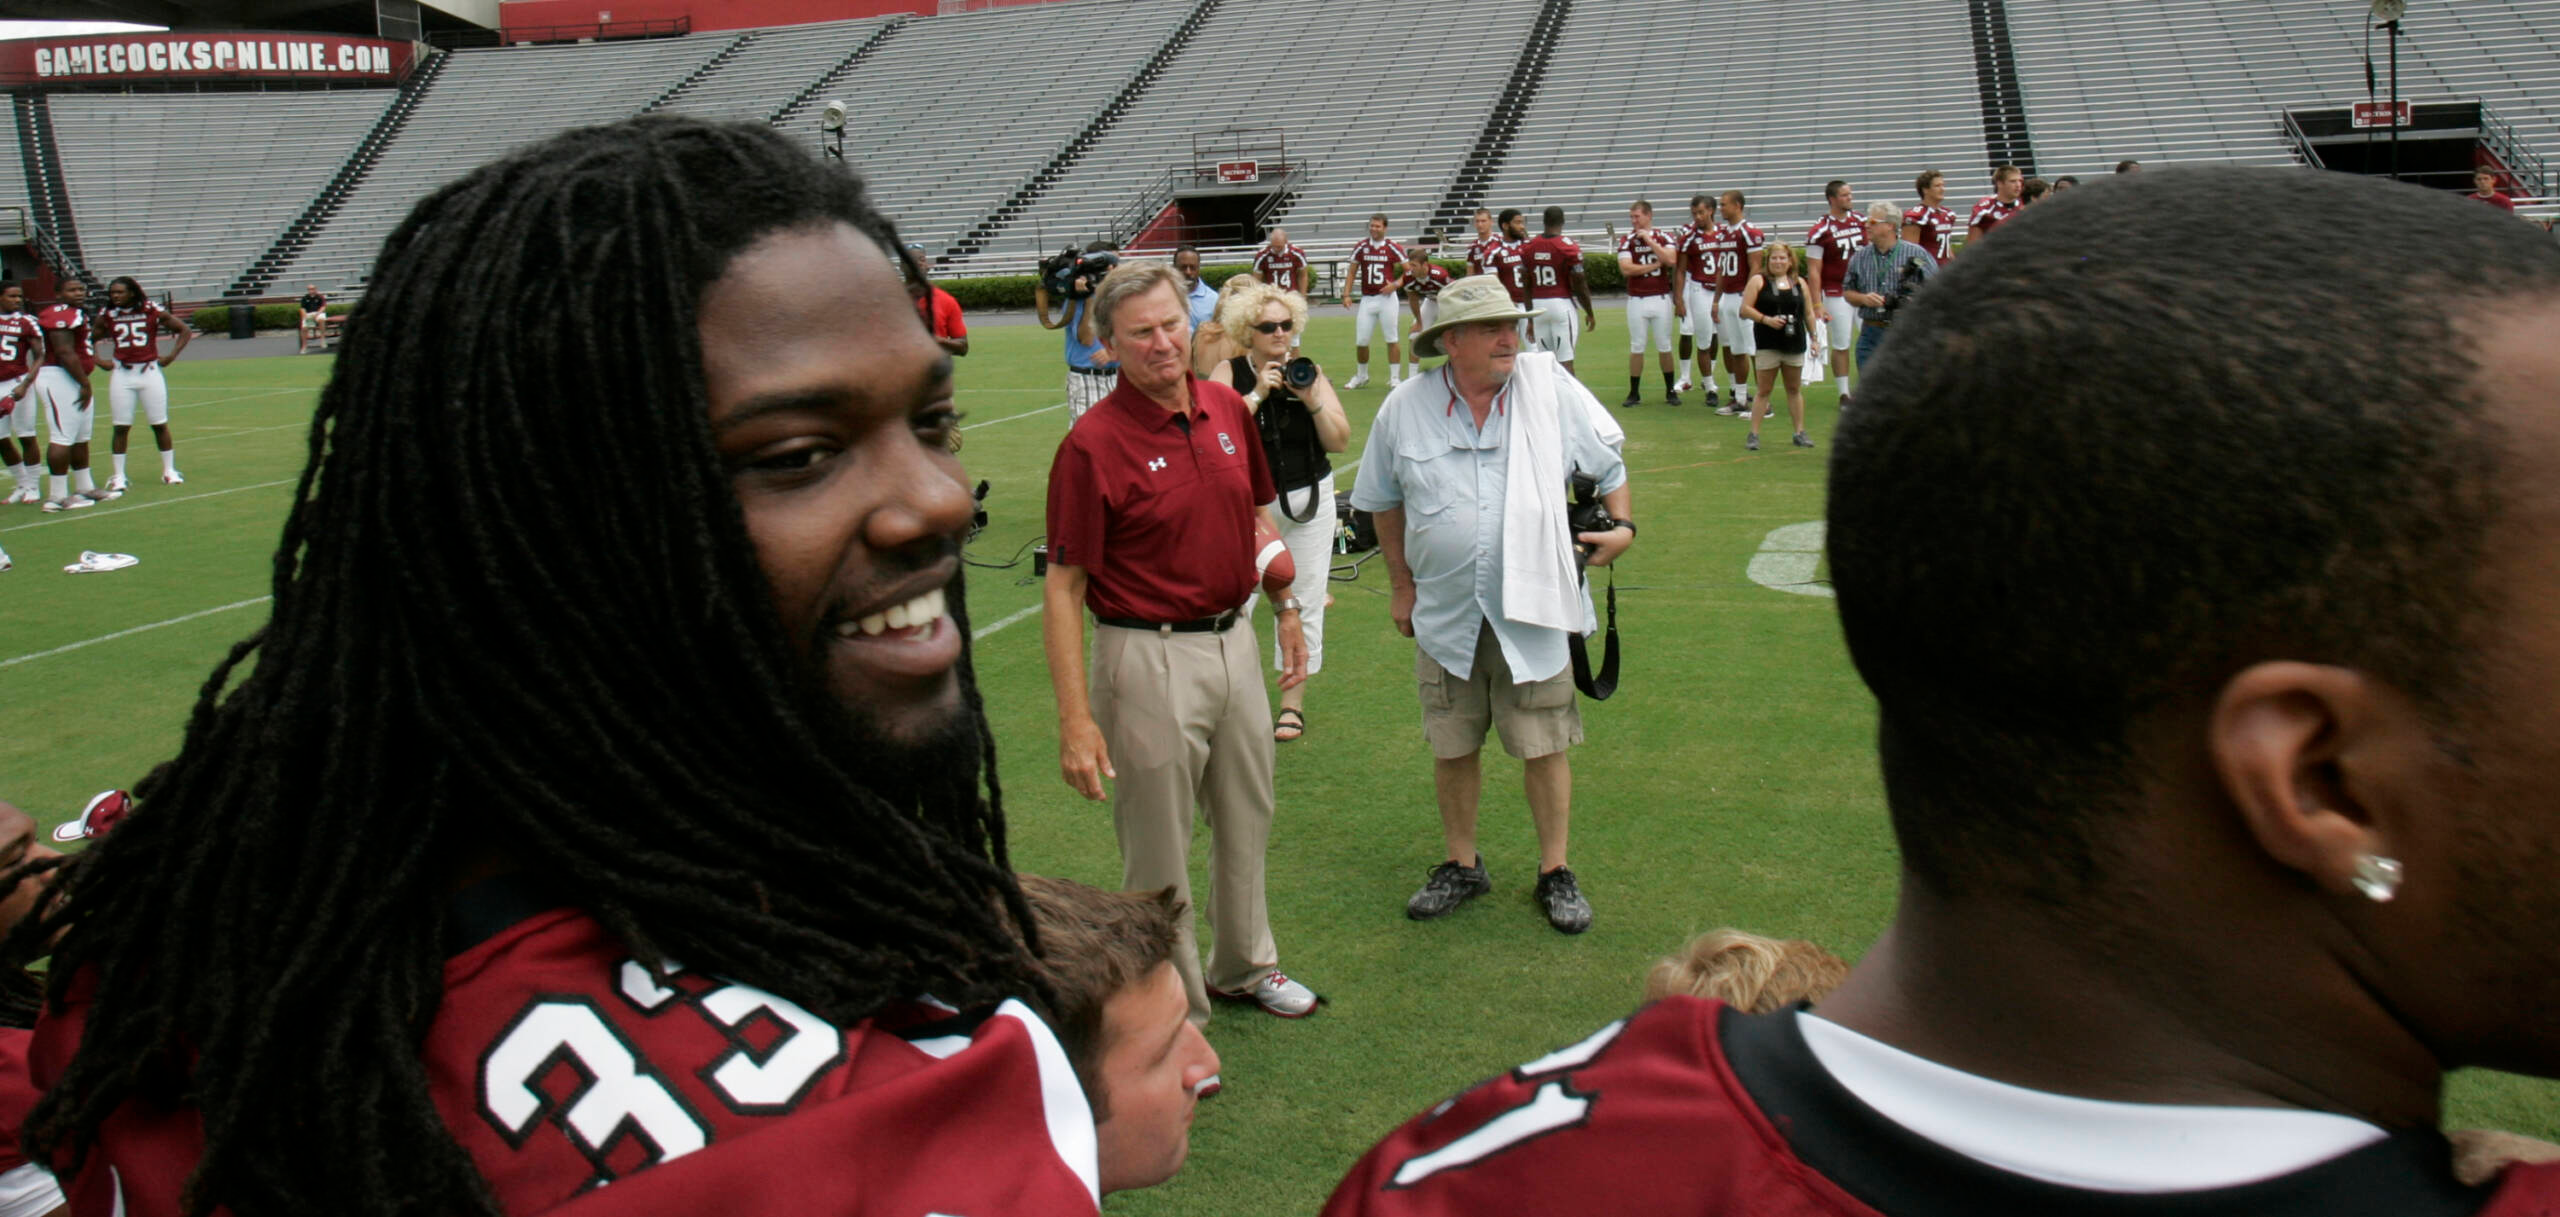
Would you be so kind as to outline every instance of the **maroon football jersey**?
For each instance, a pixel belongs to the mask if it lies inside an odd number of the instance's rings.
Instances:
[[[1716,283],[1715,255],[1710,243],[1721,225],[1702,228],[1693,223],[1680,229],[1674,252],[1680,256],[1688,279],[1702,288],[1713,291]]]
[[[1497,232],[1479,239],[1470,246],[1466,254],[1470,275],[1495,273],[1498,257],[1508,242]]]
[[[1717,290],[1721,293],[1740,293],[1747,285],[1752,272],[1751,254],[1763,248],[1766,242],[1764,230],[1747,222],[1719,225],[1709,244],[1716,257]]]
[[[1573,297],[1571,286],[1573,271],[1580,265],[1582,257],[1578,244],[1567,237],[1541,234],[1526,241],[1522,249],[1527,268],[1529,294],[1531,299],[1569,299]]]
[[[1919,234],[1919,242],[1925,251],[1942,263],[1952,255],[1952,240],[1955,229],[1955,215],[1944,207],[1921,206],[1905,210],[1903,223],[1916,229]]]
[[[1442,288],[1452,281],[1447,269],[1434,263],[1428,263],[1418,272],[1408,264],[1402,290],[1405,295],[1426,298],[1436,297]]]
[[[12,384],[42,362],[44,347],[43,332],[32,315],[24,312],[0,314],[0,380]],[[0,392],[5,392],[9,385],[0,383]]]
[[[1492,256],[1492,268],[1515,304],[1524,304],[1530,299],[1528,283],[1528,264],[1525,254],[1526,242],[1514,243],[1507,242]]]
[[[1398,268],[1406,259],[1405,251],[1391,239],[1364,239],[1352,248],[1349,257],[1352,272],[1362,298],[1392,292],[1399,273]]]
[[[1461,1217],[1467,1215],[1691,1214],[1700,1217],[1916,1217],[2031,1213],[2053,1217],[2544,1217],[2560,1210],[2560,1165],[2509,1169],[2493,1191],[2463,1189],[2452,1180],[2450,1147],[2433,1129],[2404,1132],[2292,1174],[2230,1188],[2149,1195],[2092,1192],[2033,1180],[1967,1158],[1892,1124],[1837,1084],[1805,1045],[1793,1010],[1751,1017],[1709,1001],[1675,996],[1574,1044],[1491,1079],[1422,1113],[1372,1148],[1333,1192],[1324,1217]]]
[[[906,1217],[929,1213],[1096,1213],[1098,1206],[1097,1146],[1090,1111],[1057,1038],[1019,1001],[963,1016],[930,1006],[841,1029],[784,998],[691,969],[654,970],[638,962],[598,923],[578,909],[554,908],[510,923],[445,962],[445,994],[421,1049],[432,1101],[507,1213],[611,1213],[664,1217],[719,1212],[818,1212]],[[203,1142],[197,1113],[127,1104],[104,1122],[98,1147],[65,1187],[78,1217],[175,1212]],[[73,1055],[89,999],[83,983],[66,1011],[41,1018],[33,1054],[36,1083],[47,1086]]]
[[[26,1120],[41,1095],[32,1078],[29,1055],[33,1031],[11,1027],[0,1027],[0,1174],[28,1163],[19,1142]]]
[[[104,315],[113,344],[113,359],[120,364],[138,364],[158,361],[158,334],[165,311],[155,302],[145,301],[136,306],[107,308]]]
[[[91,348],[90,319],[87,313],[66,303],[57,302],[48,305],[37,314],[37,324],[44,331],[63,331],[70,335],[81,358],[81,366],[74,370],[84,375],[94,370],[95,360]]]
[[[1850,256],[1865,243],[1863,222],[1855,213],[1837,217],[1826,212],[1809,230],[1805,243],[1809,250],[1818,251],[1821,259],[1821,286],[1825,296],[1836,297],[1843,295],[1843,283]]]
[[[1286,245],[1282,250],[1274,251],[1266,244],[1256,254],[1251,264],[1254,274],[1265,282],[1285,290],[1303,292],[1307,290],[1306,275],[1309,260],[1303,250],[1293,244]]]
[[[1618,239],[1617,252],[1641,266],[1649,266],[1655,269],[1624,277],[1626,293],[1630,296],[1645,297],[1667,295],[1671,289],[1669,269],[1655,254],[1651,246],[1631,231]],[[1676,254],[1676,234],[1661,230],[1648,230],[1656,242]]]
[[[2017,201],[2004,202],[1995,194],[1979,201],[1972,210],[1968,227],[1978,227],[1986,237],[1996,226],[2013,217],[2022,205]]]

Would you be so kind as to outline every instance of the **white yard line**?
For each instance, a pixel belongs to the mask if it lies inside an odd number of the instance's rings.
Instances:
[[[129,507],[100,510],[95,508],[57,514],[52,518],[0,529],[0,533],[15,532],[89,519],[116,517],[134,511],[227,495],[294,484],[299,478],[287,478],[273,481],[146,502]]]
[[[1006,421],[1043,414],[1067,408],[1068,403],[1060,402],[1044,408],[963,425],[960,430],[965,431]]]
[[[1010,626],[1035,615],[1041,611],[1042,605],[1037,602],[1016,611],[993,623],[973,631],[972,642],[982,640]]]
[[[267,602],[271,597],[263,595],[253,598],[202,610],[161,621],[118,631],[82,641],[0,661],[0,669],[68,653],[99,644],[124,638],[145,632]]]

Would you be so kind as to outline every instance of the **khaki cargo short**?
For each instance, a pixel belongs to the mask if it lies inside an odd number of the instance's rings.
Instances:
[[[1497,731],[1507,754],[1525,760],[1560,752],[1584,739],[1570,668],[1547,679],[1524,684],[1516,684],[1489,622],[1480,626],[1469,677],[1456,676],[1417,648],[1416,670],[1425,736],[1436,759],[1455,760],[1480,751],[1489,726]]]

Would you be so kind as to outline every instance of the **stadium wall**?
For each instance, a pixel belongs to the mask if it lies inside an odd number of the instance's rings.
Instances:
[[[685,19],[693,32],[763,28],[904,14],[932,15],[938,8],[937,0],[508,0],[500,5],[501,30],[510,34],[523,29]],[[1003,0],[1008,6],[1022,0]]]

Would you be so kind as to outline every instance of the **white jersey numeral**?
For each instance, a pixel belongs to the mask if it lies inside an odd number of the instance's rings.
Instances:
[[[119,321],[114,325],[115,343],[118,347],[130,349],[153,344],[152,326],[148,320],[134,321]]]
[[[746,985],[733,984],[704,996],[701,1009],[735,1034],[760,1012],[788,1028],[788,1034],[762,1053],[756,1053],[738,1036],[739,1044],[705,1074],[731,1105],[742,1110],[789,1109],[820,1074],[842,1060],[843,1050],[841,1030],[794,1003]]]
[[[1565,1079],[1544,1082],[1528,1102],[1510,1109],[1440,1149],[1408,1159],[1398,1167],[1391,1181],[1394,1187],[1410,1187],[1443,1170],[1466,1166],[1533,1138],[1579,1124],[1588,1117],[1592,1099],[1572,1093]]]
[[[648,1164],[671,1160],[705,1147],[710,1131],[585,999],[571,998],[534,1002],[482,1060],[481,1085],[483,1113],[513,1144],[521,1144],[541,1118],[549,1115],[597,1167],[599,1182],[608,1178],[605,1160],[610,1148],[624,1136],[638,1136],[654,1149]],[[583,1077],[584,1085],[557,1101],[536,1089],[537,1081],[563,1063]]]
[[[1558,281],[1556,267],[1540,265],[1533,268],[1536,285],[1543,287],[1551,287],[1556,285]]]

